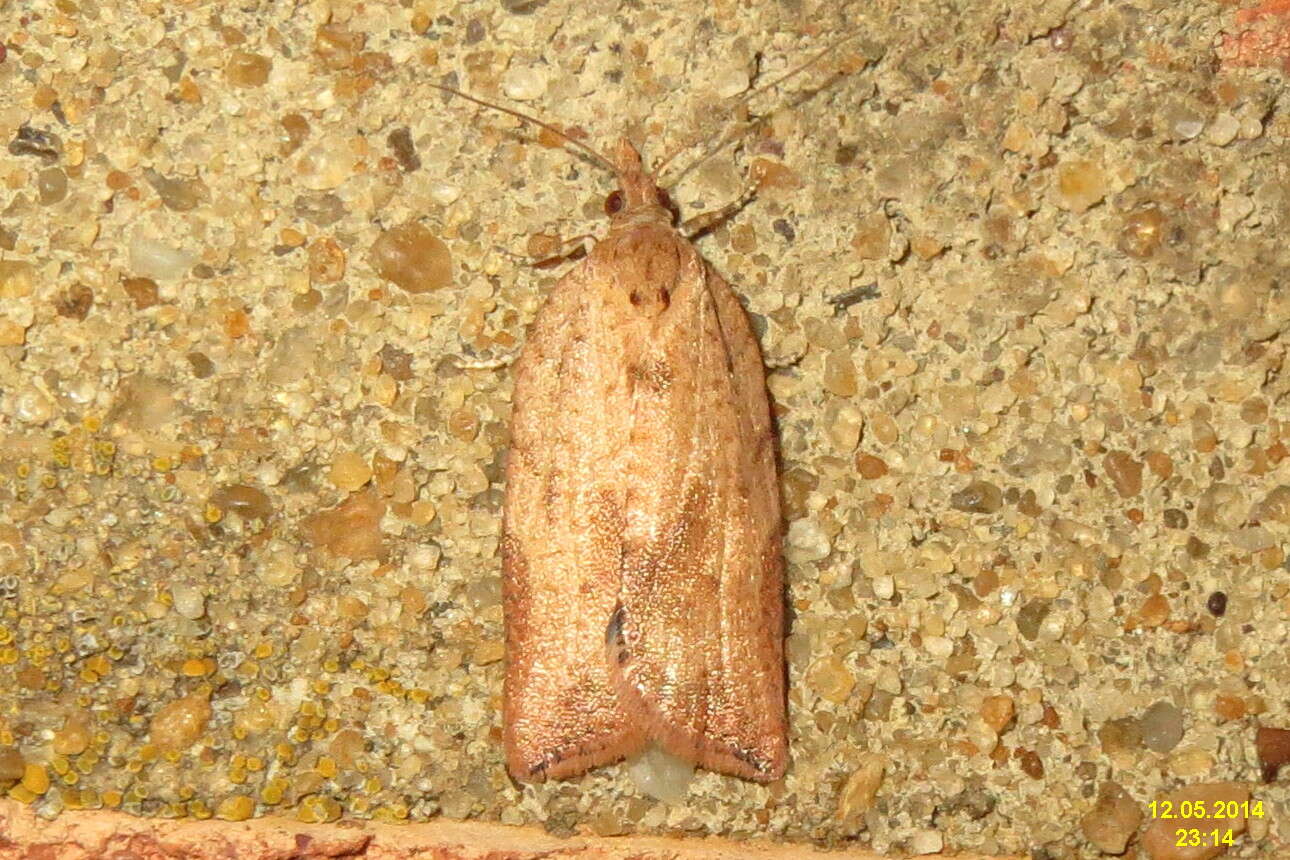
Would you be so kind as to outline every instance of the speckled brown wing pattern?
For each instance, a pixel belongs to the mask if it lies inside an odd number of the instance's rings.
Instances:
[[[503,547],[508,658],[504,720],[508,767],[520,779],[568,776],[635,752],[649,738],[705,767],[764,782],[782,775],[786,762],[780,519],[772,433],[762,363],[745,314],[731,290],[674,230],[651,222],[614,233],[557,286],[530,332],[516,375]]]
[[[605,373],[618,349],[601,326],[599,292],[588,284],[591,269],[584,263],[560,279],[531,328],[516,368],[502,547],[506,656],[503,726],[508,769],[516,778],[536,780],[568,776],[627,755],[644,744],[644,728],[633,721],[619,701],[604,654],[605,626],[618,601],[624,516],[621,478],[607,469],[627,442],[624,424],[603,417],[629,405],[613,372]]]
[[[778,778],[786,766],[780,518],[774,444],[760,355],[745,313],[727,284],[677,236],[681,269],[666,312],[661,313],[637,362],[653,368],[674,369],[663,385],[657,369],[633,387],[632,438],[626,451],[628,524],[624,542],[622,596],[610,651],[622,697],[664,747],[707,768],[761,781]]]

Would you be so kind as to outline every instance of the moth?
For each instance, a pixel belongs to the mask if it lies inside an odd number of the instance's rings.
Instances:
[[[785,687],[782,534],[776,448],[761,354],[746,313],[731,288],[677,228],[669,200],[625,137],[607,158],[536,119],[451,91],[550,129],[614,170],[619,188],[605,201],[610,228],[584,259],[560,279],[531,324],[516,364],[501,541],[506,662],[503,704],[503,738],[508,771],[523,782],[567,778],[636,753],[651,741],[701,767],[764,783],[783,776],[788,760]]]
[[[732,290],[676,228],[666,200],[631,143],[622,138],[612,155],[620,189],[607,199],[610,228],[585,259],[560,279],[534,320],[514,370],[511,445],[507,460],[502,543],[506,667],[502,730],[508,769],[519,780],[561,779],[636,753],[650,740],[704,768],[763,782],[780,778],[787,764],[781,521],[775,444],[760,350],[745,312]]]

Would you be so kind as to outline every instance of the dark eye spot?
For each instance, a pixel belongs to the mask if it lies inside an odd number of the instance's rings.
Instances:
[[[629,296],[630,303],[634,306],[639,306],[643,302],[643,298],[638,290],[632,290]]]
[[[607,215],[611,216],[616,214],[622,210],[624,204],[623,195],[621,191],[616,190],[607,196],[604,203],[604,210]]]

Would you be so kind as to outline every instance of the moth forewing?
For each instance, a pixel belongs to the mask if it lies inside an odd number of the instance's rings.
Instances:
[[[604,237],[587,258],[559,281],[532,325],[515,371],[512,447],[508,460],[503,543],[507,670],[504,700],[504,735],[509,769],[520,780],[568,776],[630,754],[651,740],[710,769],[764,782],[782,776],[787,762],[783,655],[781,529],[772,431],[760,353],[745,314],[730,288],[675,229],[663,196],[625,139],[613,153],[623,202]]]

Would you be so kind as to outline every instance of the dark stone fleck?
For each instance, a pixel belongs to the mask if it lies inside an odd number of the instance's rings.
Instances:
[[[1027,603],[1019,610],[1016,623],[1020,633],[1027,641],[1035,641],[1040,627],[1051,608],[1050,601],[1037,599]]]
[[[214,364],[207,356],[199,352],[191,352],[186,357],[194,374],[198,379],[205,379],[210,377],[214,372]]]
[[[60,156],[62,147],[60,138],[55,134],[43,131],[24,125],[19,128],[15,138],[8,144],[8,151],[14,156],[35,156],[48,163],[56,162]]]
[[[80,283],[71,286],[57,299],[55,307],[58,315],[80,321],[85,319],[93,303],[93,293],[90,288]]]
[[[841,313],[851,306],[860,302],[877,298],[880,294],[876,281],[875,283],[854,287],[828,299],[829,303],[835,307],[835,313]]]
[[[782,236],[789,244],[795,240],[795,231],[791,224],[786,220],[781,218],[774,221],[772,226],[775,232]]]
[[[1210,613],[1217,617],[1222,617],[1225,613],[1228,599],[1226,594],[1221,591],[1216,591],[1210,594],[1206,602],[1206,607]]]
[[[408,127],[401,127],[392,131],[387,138],[387,144],[404,172],[412,172],[420,168],[421,162],[417,154]]]
[[[508,12],[519,15],[525,15],[530,14],[546,5],[549,0],[502,0],[501,5]]]
[[[397,381],[407,381],[413,378],[412,359],[411,354],[387,343],[379,352],[384,372]]]

